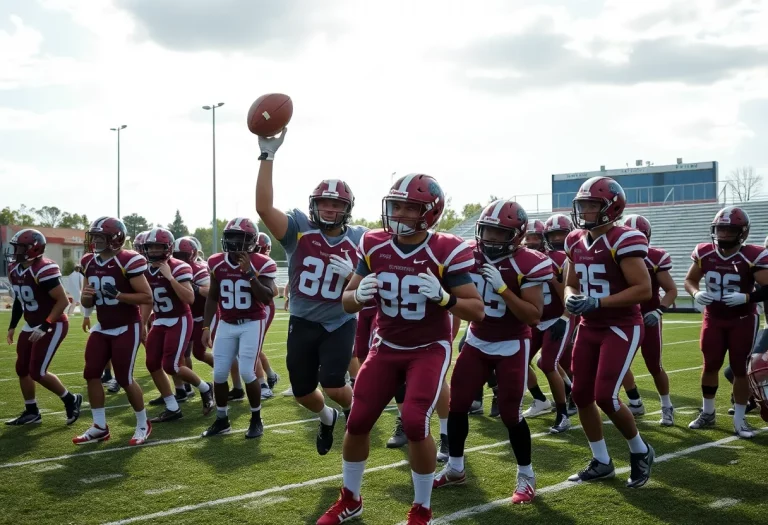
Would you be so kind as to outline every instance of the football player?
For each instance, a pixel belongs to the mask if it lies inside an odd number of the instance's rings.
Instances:
[[[531,350],[531,325],[539,323],[544,307],[543,285],[554,278],[552,261],[540,252],[520,247],[528,222],[527,214],[519,204],[513,201],[497,200],[488,205],[481,214],[476,224],[476,246],[472,278],[485,304],[485,317],[481,322],[474,321],[470,324],[466,341],[456,363],[456,370],[451,379],[450,412],[448,422],[449,456],[448,464],[434,479],[434,488],[465,483],[464,446],[469,430],[468,414],[476,391],[487,381],[490,369],[496,370],[498,399],[501,418],[508,430],[510,442],[518,463],[517,482],[512,498],[513,504],[528,503],[534,499],[536,483],[531,461],[531,433],[522,411],[522,403],[527,384],[529,357]]]
[[[321,181],[309,196],[309,215],[296,208],[286,213],[273,206],[273,156],[286,137],[287,129],[280,137],[258,138],[262,153],[256,188],[256,211],[270,231],[286,250],[291,298],[286,362],[293,394],[298,403],[319,416],[320,422],[316,440],[316,449],[320,455],[327,454],[333,443],[333,430],[339,415],[337,410],[326,405],[323,395],[317,388],[319,382],[327,395],[347,413],[352,401],[352,388],[347,384],[346,376],[352,355],[356,325],[355,315],[344,311],[341,302],[342,291],[355,270],[357,245],[366,227],[348,225],[354,204],[354,196],[349,186],[344,181],[333,179]]]
[[[760,415],[764,422],[768,422],[768,353],[764,352],[760,354],[753,354],[750,359],[748,369],[748,380],[752,395],[760,407]]]
[[[16,371],[24,403],[24,409],[18,417],[6,422],[7,425],[22,425],[40,423],[42,419],[35,398],[36,382],[58,396],[64,404],[66,412],[66,424],[71,425],[78,419],[83,397],[79,394],[71,394],[57,376],[47,371],[51,362],[68,331],[68,319],[64,312],[69,304],[61,279],[61,273],[57,264],[43,256],[46,248],[46,239],[42,233],[33,229],[24,229],[17,232],[9,241],[8,266],[9,280],[13,290],[14,304],[6,342],[13,345],[14,332],[23,314],[25,323],[17,343]]]
[[[759,325],[759,317],[756,311],[756,303],[763,300],[759,291],[752,294],[756,283],[763,287],[768,284],[768,250],[761,246],[745,244],[750,228],[749,215],[741,208],[730,206],[719,211],[711,223],[711,243],[698,244],[691,255],[693,262],[685,279],[685,288],[699,304],[704,305],[704,316],[700,338],[704,364],[701,379],[703,402],[702,410],[698,417],[688,425],[690,429],[700,429],[715,425],[715,397],[718,387],[718,376],[727,352],[734,379],[733,385],[734,409],[733,424],[736,435],[746,439],[754,437],[754,432],[744,418],[750,393],[746,375],[747,363],[754,344]],[[701,278],[705,278],[705,290],[700,290],[699,285]]]
[[[640,305],[645,327],[645,335],[642,342],[641,351],[646,367],[652,376],[660,399],[662,416],[659,422],[661,426],[674,426],[674,410],[669,393],[669,378],[662,365],[662,326],[661,317],[674,302],[677,296],[677,287],[669,272],[672,267],[672,259],[666,251],[657,247],[649,247],[645,262],[651,278],[652,298]],[[635,416],[645,414],[645,409],[630,370],[624,380],[625,389],[629,398],[628,408]],[[630,215],[624,218],[624,226],[638,230],[645,235],[649,242],[651,238],[651,223],[642,215]],[[660,299],[659,289],[664,289],[665,295]]]
[[[152,305],[152,292],[145,276],[147,264],[143,256],[134,251],[123,249],[126,238],[126,227],[118,218],[102,217],[92,223],[86,235],[92,253],[85,254],[81,261],[85,278],[80,301],[85,308],[96,307],[98,323],[92,327],[86,344],[84,377],[87,382],[88,395],[94,424],[83,434],[72,439],[76,445],[108,440],[110,436],[104,408],[105,398],[100,379],[106,364],[111,360],[117,382],[125,391],[129,402],[134,410],[137,422],[134,434],[128,445],[139,445],[144,443],[151,433],[151,424],[147,419],[141,387],[133,379],[134,364],[139,345],[147,339],[140,313],[140,305]]]
[[[644,329],[639,304],[651,299],[651,282],[644,260],[648,253],[648,240],[638,231],[614,224],[622,215],[626,202],[624,191],[616,181],[607,177],[593,177],[583,183],[573,201],[572,220],[577,229],[567,236],[564,247],[569,260],[566,272],[565,306],[570,314],[582,316],[573,349],[572,364],[573,379],[572,398],[578,408],[579,417],[594,457],[583,470],[570,477],[569,481],[591,481],[613,477],[616,473],[604,439],[600,409],[608,416],[627,441],[630,449],[631,472],[626,486],[630,488],[642,487],[649,480],[655,455],[654,449],[640,436],[632,413],[618,400],[618,391],[642,340]]]
[[[451,360],[451,330],[448,312],[468,321],[480,321],[484,316],[484,305],[468,273],[475,262],[472,249],[457,236],[433,231],[445,207],[445,194],[432,176],[413,174],[399,178],[382,201],[382,222],[385,229],[366,232],[360,242],[357,269],[343,295],[344,310],[351,313],[359,312],[366,303],[377,298],[377,327],[372,346],[355,382],[355,399],[347,424],[343,449],[343,484],[340,497],[317,522],[318,525],[337,524],[362,514],[363,504],[360,494],[363,473],[369,452],[370,432],[383,410],[403,383],[407,384],[402,410],[402,423],[409,442],[409,454],[415,497],[407,519],[408,525],[427,525],[432,520],[431,495],[436,459],[435,444],[430,434],[430,419]]]
[[[142,305],[142,319],[148,319],[152,310],[154,317],[146,341],[146,365],[165,405],[165,410],[149,421],[156,423],[173,421],[182,418],[182,412],[172,390],[167,374],[195,386],[200,392],[203,408],[203,415],[210,413],[214,406],[212,384],[203,381],[185,364],[184,355],[189,345],[193,327],[193,321],[190,306],[195,300],[195,293],[192,287],[193,271],[189,264],[172,257],[175,240],[171,232],[163,228],[153,228],[144,240],[143,248],[149,263],[146,276],[153,293],[153,306]]]
[[[248,218],[235,218],[225,226],[221,240],[223,252],[212,255],[208,261],[210,272],[210,285],[205,307],[202,336],[204,345],[208,348],[213,347],[215,400],[217,405],[217,417],[213,424],[203,433],[204,437],[227,433],[231,430],[227,404],[229,391],[227,380],[233,362],[237,359],[240,373],[251,409],[251,420],[245,438],[259,438],[263,433],[263,426],[260,414],[261,406],[261,389],[255,375],[256,361],[261,350],[266,329],[267,307],[273,298],[273,283],[277,269],[273,260],[256,252],[258,239],[258,227]],[[218,309],[219,315],[215,344],[211,344],[211,322]]]

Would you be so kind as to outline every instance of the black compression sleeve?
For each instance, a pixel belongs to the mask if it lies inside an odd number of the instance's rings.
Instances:
[[[761,286],[759,289],[754,291],[749,294],[749,303],[759,303],[768,300],[768,286]]]
[[[23,315],[23,309],[20,301],[17,297],[14,301],[9,329],[10,330],[15,329]]]

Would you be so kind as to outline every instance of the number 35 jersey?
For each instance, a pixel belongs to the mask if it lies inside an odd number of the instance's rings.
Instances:
[[[129,279],[142,275],[147,269],[147,263],[145,258],[134,251],[128,250],[121,250],[105,261],[98,256],[90,253],[85,254],[81,260],[81,264],[86,282],[95,289],[94,303],[98,319],[98,329],[110,330],[123,327],[140,321],[139,305],[132,305],[104,296],[101,291],[105,284],[111,284],[121,293],[134,293]],[[95,326],[91,331],[98,331]]]
[[[756,245],[744,245],[734,254],[724,258],[712,243],[702,243],[697,245],[690,258],[699,266],[704,277],[706,291],[714,296],[715,302],[705,307],[705,315],[711,315],[718,318],[731,318],[741,317],[755,313],[756,305],[751,303],[730,307],[720,301],[724,293],[733,292],[750,293],[755,289],[754,273],[760,270],[768,268],[768,250]]]
[[[449,290],[452,282],[460,281],[459,276],[463,274],[467,284],[471,282],[468,275],[474,264],[473,252],[470,246],[460,238],[450,234],[429,232],[426,240],[407,253],[394,242],[392,235],[382,230],[372,230],[364,234],[360,242],[359,256],[368,272],[377,274],[378,292],[375,298],[378,308],[377,319],[377,334],[391,347],[406,349],[418,348],[440,341],[451,341],[451,327],[448,310],[432,301],[418,291],[421,282],[420,273],[427,273],[428,268],[440,280],[444,289]]]
[[[567,237],[565,243],[565,251],[570,263],[570,270],[577,273],[581,293],[598,299],[617,294],[629,287],[620,266],[621,261],[627,257],[639,257],[643,259],[648,255],[648,241],[644,234],[636,230],[622,226],[616,226],[590,243],[588,230],[574,230]],[[642,320],[639,304],[616,308],[603,308],[583,314],[581,324],[588,327],[604,327],[640,324]]]
[[[153,310],[156,319],[173,319],[181,317],[190,312],[190,306],[182,302],[175,292],[169,280],[164,277],[158,268],[154,268],[150,263],[146,273],[146,276],[153,293]],[[174,258],[170,258],[167,262],[171,272],[172,277],[179,283],[191,281],[193,274],[192,269],[189,264]]]
[[[209,257],[208,262],[210,274],[218,284],[219,289],[218,310],[222,321],[232,324],[242,319],[261,320],[267,318],[266,305],[256,301],[252,294],[250,281],[241,270],[239,264],[231,262],[227,253],[218,253]],[[277,268],[275,262],[270,258],[262,254],[250,253],[251,268],[262,277],[274,279],[277,275]]]
[[[328,238],[301,210],[295,209],[288,212],[288,229],[281,242],[287,253],[290,290],[290,314],[314,322],[321,323],[327,331],[332,331],[356,316],[344,312],[341,302],[342,293],[345,287],[345,280],[329,266],[331,254],[350,259],[353,270],[358,264],[357,248],[361,238],[368,229],[362,226],[348,226],[340,237]]]

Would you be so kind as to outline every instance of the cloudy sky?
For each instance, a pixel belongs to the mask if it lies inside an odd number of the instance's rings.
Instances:
[[[308,193],[321,178],[345,178],[357,196],[356,216],[376,218],[392,173],[424,172],[436,176],[456,207],[494,195],[508,196],[550,192],[550,173],[622,167],[638,158],[669,165],[680,155],[687,161],[721,161],[721,178],[736,166],[751,165],[768,176],[768,2],[760,0],[563,0],[403,1],[343,0],[1,0],[0,13],[0,206],[55,206],[92,217],[116,213],[116,136],[108,128],[128,124],[122,135],[122,213],[138,212],[153,222],[168,223],[177,207],[191,228],[211,221],[211,115],[200,106],[221,101],[226,103],[217,113],[218,216],[255,215],[253,196],[259,149],[244,122],[249,103],[265,92],[285,92],[294,99],[294,119],[275,165],[276,203],[283,208],[306,207]]]

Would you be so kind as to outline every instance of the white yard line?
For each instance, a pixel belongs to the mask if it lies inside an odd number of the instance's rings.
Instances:
[[[708,505],[709,508],[716,509],[720,509],[729,507],[737,504],[741,501],[739,499],[727,498],[723,498],[715,501]]]
[[[123,474],[116,473],[114,474],[109,474],[101,475],[89,478],[80,479],[80,483],[89,484],[99,483],[110,480],[124,477]]]
[[[181,485],[175,485],[161,488],[144,490],[144,495],[158,495],[182,490],[188,487]]]

